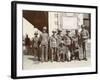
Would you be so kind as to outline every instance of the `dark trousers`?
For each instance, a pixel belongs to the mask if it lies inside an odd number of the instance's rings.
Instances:
[[[38,60],[39,60],[39,48],[35,47],[33,49],[34,54],[34,58]]]
[[[83,52],[83,59],[86,59],[86,42],[82,42],[82,46]]]
[[[76,60],[80,60],[79,57],[79,51],[75,51],[77,52],[74,52],[75,58]]]

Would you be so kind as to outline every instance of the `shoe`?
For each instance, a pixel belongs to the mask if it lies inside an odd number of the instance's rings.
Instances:
[[[81,61],[81,59],[77,59],[80,61]]]
[[[87,58],[83,59],[86,61],[87,61]]]
[[[87,61],[87,58],[86,58],[81,59]]]

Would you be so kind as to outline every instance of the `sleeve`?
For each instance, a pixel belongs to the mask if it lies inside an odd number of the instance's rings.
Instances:
[[[34,37],[31,42],[32,43],[32,47],[34,43]]]
[[[52,37],[49,37],[50,48],[52,46],[51,41],[52,43]]]
[[[82,30],[79,35],[80,35],[80,39],[82,39]]]
[[[50,38],[48,34],[47,37],[48,35],[48,42]]]
[[[89,32],[87,31],[86,30],[87,38],[89,38]]]
[[[41,43],[42,39],[42,35],[40,35],[39,39],[39,43]]]

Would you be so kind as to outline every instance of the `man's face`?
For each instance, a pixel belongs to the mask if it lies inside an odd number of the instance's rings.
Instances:
[[[83,26],[81,26],[82,30],[85,29],[85,26],[81,25]]]
[[[55,35],[57,33],[55,32],[52,34]]]
[[[66,32],[66,35],[69,35],[69,32]]]
[[[84,26],[83,28],[82,26],[82,30],[85,30]]]
[[[34,36],[37,37],[37,35]]]
[[[58,34],[61,35],[61,32],[59,30]]]
[[[43,32],[46,32],[45,28],[44,30],[43,28]]]

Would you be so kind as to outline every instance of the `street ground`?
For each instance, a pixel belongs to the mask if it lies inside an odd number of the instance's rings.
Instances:
[[[23,55],[23,69],[27,70],[31,69],[35,70],[33,69],[48,69],[61,68],[68,68],[73,67],[71,68],[80,67],[86,67],[91,65],[91,57],[90,52],[91,54],[90,49],[91,49],[90,46],[90,41],[87,45],[87,61],[83,60],[79,61],[77,60],[73,60],[70,62],[64,61],[66,62],[55,62],[57,61],[52,62],[50,61],[46,62],[42,62],[34,60],[34,56],[30,55]],[[80,49],[80,57],[82,60],[82,49]]]

